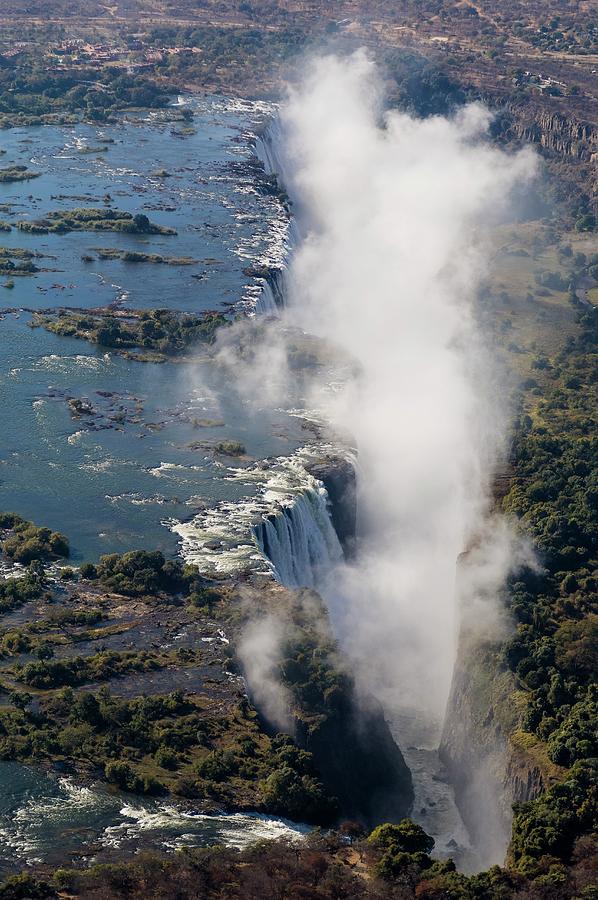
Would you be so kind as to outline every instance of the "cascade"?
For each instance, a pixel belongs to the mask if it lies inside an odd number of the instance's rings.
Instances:
[[[279,310],[285,306],[285,298],[287,294],[287,277],[286,268],[271,268],[262,282],[262,290],[258,298],[255,309],[256,313],[263,315],[277,315]]]
[[[276,174],[279,180],[283,185],[287,180],[285,177],[285,162],[283,157],[281,148],[284,147],[284,140],[281,123],[277,114],[269,122],[267,126],[256,140],[255,148],[257,157],[262,163],[266,171],[270,174]]]
[[[316,482],[316,486],[307,488],[304,492],[298,495],[293,503],[283,507],[279,513],[269,515],[253,528],[257,544],[264,555],[272,564],[274,577],[282,584],[288,587],[315,587],[323,575],[343,558],[343,552],[330,518],[328,495],[324,487]]]
[[[263,288],[255,308],[257,314],[277,315],[280,309],[286,307],[287,287],[287,269],[288,263],[292,256],[294,248],[300,243],[301,235],[296,215],[293,215],[288,224],[286,240],[286,260],[281,268],[271,268],[263,281]],[[271,175],[276,175],[280,185],[284,186],[288,180],[285,176],[285,162],[280,149],[283,145],[282,138],[282,131],[279,119],[274,117],[260,136],[256,139],[255,152],[257,157],[263,165],[266,172]]]
[[[262,289],[256,300],[255,311],[257,315],[277,315],[278,311],[278,306],[274,292],[268,280],[264,279],[263,278]]]
[[[281,308],[286,305],[286,296],[288,295],[287,276],[286,268],[271,269],[266,277],[266,281],[272,295],[276,307]]]
[[[270,561],[275,578],[286,587],[314,587],[325,573],[344,557],[343,551],[331,519],[328,494],[322,482],[312,479],[314,484],[295,497],[292,503],[282,506],[280,512],[267,515],[253,529],[254,536],[263,555]],[[280,183],[285,184],[285,164],[279,148],[284,146],[280,121],[275,116],[256,142],[256,154],[263,164],[267,173],[276,174]],[[264,281],[264,287],[256,308],[259,313],[272,314],[285,307],[288,294],[288,276],[286,267],[271,269]],[[287,260],[292,256],[293,248],[300,242],[300,230],[295,215],[289,222]]]

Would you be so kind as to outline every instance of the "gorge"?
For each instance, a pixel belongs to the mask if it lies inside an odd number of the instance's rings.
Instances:
[[[288,588],[316,588],[327,604],[335,632],[352,665],[359,691],[377,696],[415,778],[413,817],[435,837],[437,852],[455,857],[470,872],[504,861],[509,836],[511,802],[534,797],[533,790],[510,791],[505,771],[509,766],[504,734],[472,730],[465,710],[476,687],[460,673],[469,669],[470,645],[497,643],[508,627],[501,609],[500,593],[508,574],[533,560],[492,509],[492,482],[509,430],[505,375],[494,368],[476,321],[475,298],[485,268],[483,226],[508,215],[509,192],[532,178],[535,164],[530,153],[504,154],[483,140],[489,119],[481,107],[469,107],[452,121],[419,122],[395,113],[382,115],[374,68],[362,53],[349,60],[318,58],[258,143],[257,154],[288,191],[294,217],[287,267],[273,276],[278,286],[277,317],[338,343],[357,360],[357,374],[330,393],[312,382],[305,402],[357,444],[357,469],[348,446],[338,448],[336,475],[320,466],[321,486],[309,486],[291,503],[264,517],[254,530],[259,548],[271,562],[275,578]],[[347,503],[358,506],[347,518]]]
[[[586,782],[566,767],[591,755],[582,674],[592,666],[577,595],[591,580],[584,555],[586,499],[560,506],[560,493],[579,491],[587,472],[588,422],[584,384],[593,280],[592,238],[579,234],[564,245],[552,221],[525,217],[540,162],[530,149],[501,145],[491,114],[477,102],[424,118],[388,107],[380,72],[365,51],[307,58],[281,105],[185,94],[152,113],[126,112],[105,123],[17,127],[3,138],[9,164],[39,167],[34,196],[20,181],[3,185],[7,305],[1,309],[3,398],[10,423],[1,455],[0,783],[8,786],[0,815],[4,868],[119,861],[150,847],[199,869],[219,859],[211,844],[242,848],[241,861],[304,860],[317,881],[323,861],[337,870],[320,884],[333,891],[340,868],[366,892],[462,890],[473,900],[524,882],[533,869],[557,879],[551,853],[568,865],[589,815],[575,795]],[[558,828],[537,827],[554,791],[573,792],[577,806]],[[555,450],[567,409],[576,420],[575,449]],[[13,269],[11,259],[39,259],[27,272]],[[267,849],[253,840],[281,837]],[[580,572],[567,574],[577,553]]]

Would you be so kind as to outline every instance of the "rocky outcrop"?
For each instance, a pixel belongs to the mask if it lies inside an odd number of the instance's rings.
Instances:
[[[297,742],[313,754],[314,760],[328,790],[338,798],[342,818],[362,821],[369,829],[383,822],[397,822],[410,814],[413,802],[413,789],[411,775],[400,750],[393,738],[380,706],[373,698],[369,698],[366,706],[358,702],[352,692],[350,705],[344,710],[326,719],[324,723],[312,731],[299,724],[296,735]]]
[[[356,476],[354,464],[348,459],[338,456],[333,456],[310,463],[306,467],[307,471],[314,477],[322,481],[327,491],[331,507],[331,516],[333,525],[347,559],[354,556],[357,524]]]
[[[582,161],[590,161],[598,151],[598,124],[578,119],[532,103],[521,104],[507,103],[500,109],[499,132],[502,137],[536,144],[551,152]]]
[[[338,798],[341,819],[357,819],[369,828],[384,821],[399,821],[410,813],[413,802],[413,787],[410,771],[384,717],[381,707],[374,699],[359,697],[338,645],[333,637],[325,605],[317,593],[311,590],[291,590],[273,582],[257,586],[246,584],[238,586],[239,613],[244,619],[236,623],[234,641],[241,647],[248,632],[252,631],[254,652],[267,653],[266,665],[256,665],[242,653],[242,670],[250,697],[260,713],[267,730],[291,732],[299,746],[313,754],[315,765],[327,793]],[[277,643],[255,638],[277,635]]]
[[[511,745],[504,781],[509,796],[513,803],[519,803],[534,799],[546,790],[545,777],[540,766],[532,762],[528,756],[517,751],[515,747]]]

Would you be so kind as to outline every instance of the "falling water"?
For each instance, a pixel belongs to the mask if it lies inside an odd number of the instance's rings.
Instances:
[[[286,284],[287,275],[286,269],[271,269],[263,280],[263,287],[257,301],[255,309],[257,314],[264,315],[278,315],[280,309],[285,306],[285,299],[287,291]]]
[[[326,573],[343,558],[343,552],[330,518],[328,496],[323,485],[307,489],[292,502],[278,513],[267,516],[253,529],[256,540],[261,551],[272,563],[274,575],[279,582],[288,587],[315,587]]]

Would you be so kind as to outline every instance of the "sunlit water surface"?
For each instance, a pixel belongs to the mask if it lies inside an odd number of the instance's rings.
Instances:
[[[152,364],[130,361],[87,342],[28,328],[29,312],[7,312],[0,322],[0,394],[4,425],[0,449],[0,509],[12,510],[69,535],[74,563],[109,552],[146,547],[175,551],[178,539],[168,526],[219,500],[239,500],[252,488],[227,478],[227,460],[205,448],[190,449],[190,444],[239,441],[247,453],[236,465],[246,466],[263,457],[290,453],[306,439],[297,420],[281,411],[241,402],[228,376],[207,361],[188,364]],[[14,290],[0,290],[1,308],[92,307],[118,301],[121,308],[169,307],[194,312],[210,309],[250,311],[263,286],[242,272],[248,264],[277,263],[284,252],[287,219],[278,201],[264,196],[246,164],[252,153],[252,137],[266,111],[261,105],[221,100],[193,100],[195,134],[180,137],[180,123],[163,123],[160,113],[112,126],[19,128],[2,134],[2,165],[22,164],[42,173],[35,181],[0,185],[0,204],[8,204],[5,220],[33,219],[52,210],[98,205],[108,193],[115,206],[133,213],[143,212],[160,224],[177,229],[177,236],[140,236],[111,233],[28,235],[16,230],[0,235],[0,244],[29,248],[48,256],[36,262],[52,271],[15,279]],[[186,267],[98,260],[96,247],[110,247],[194,258],[198,263]],[[96,414],[73,419],[67,406],[70,398],[89,400]],[[211,420],[213,427],[197,427],[192,420]],[[85,253],[95,257],[93,264],[81,261]]]

